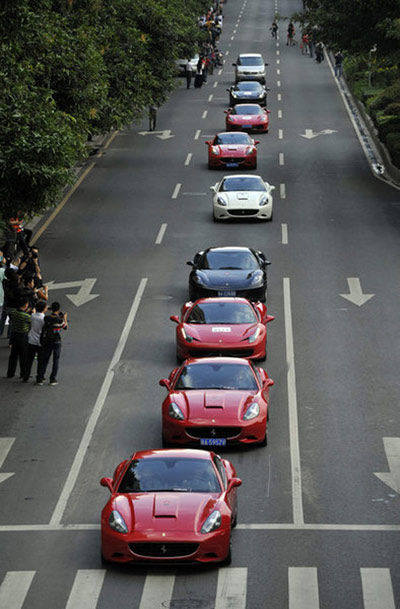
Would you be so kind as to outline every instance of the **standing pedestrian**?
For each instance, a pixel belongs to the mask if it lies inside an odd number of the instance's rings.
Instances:
[[[193,67],[190,61],[190,59],[188,59],[186,64],[185,67],[185,75],[187,84],[186,88],[189,89],[190,87],[193,74]]]
[[[3,333],[5,320],[5,316],[3,317],[4,294],[3,283],[4,276],[5,272],[5,267],[4,269],[3,263],[5,263],[5,259],[3,255],[3,253],[0,249],[0,337]]]
[[[11,338],[11,312],[16,310],[21,299],[21,292],[20,279],[15,269],[7,268],[4,274],[3,285],[4,297],[2,314],[0,320],[0,335],[4,334],[3,333],[7,317],[9,317],[9,323],[7,335],[7,338]]]
[[[22,379],[26,377],[26,372],[28,348],[28,334],[31,324],[31,316],[28,312],[29,302],[25,299],[20,301],[18,308],[10,312],[11,324],[11,334],[10,338],[11,350],[8,363],[7,378],[11,378],[14,377],[18,361],[19,359],[20,369],[20,376]]]
[[[310,58],[313,58],[314,51],[315,45],[315,39],[314,34],[311,30],[308,35],[308,45]]]
[[[344,57],[341,51],[339,51],[334,55],[335,63],[335,75],[338,79],[342,76],[343,72],[343,65],[342,67]]]
[[[308,54],[309,50],[309,38],[307,33],[303,33],[302,38],[302,43],[301,50],[302,54]]]
[[[33,362],[36,354],[38,361],[38,367],[41,357],[41,353],[43,348],[41,345],[40,338],[44,323],[45,314],[47,310],[47,304],[43,301],[39,301],[36,305],[35,311],[31,316],[31,326],[28,335],[28,347],[27,360],[25,374],[23,381],[28,382],[30,375]]]
[[[277,38],[278,26],[276,22],[272,22],[270,29],[272,37],[276,39]]]
[[[322,42],[318,42],[315,47],[315,51],[316,59],[317,63],[321,63],[324,59],[324,50],[323,52],[324,46]]]
[[[154,131],[156,127],[157,117],[157,108],[155,105],[151,105],[150,104],[148,113],[149,121],[149,131]]]
[[[53,355],[52,368],[49,381],[49,385],[58,385],[57,377],[59,366],[59,361],[61,353],[61,330],[66,330],[68,326],[67,317],[67,313],[61,312],[59,302],[53,302],[51,306],[51,314],[45,316],[42,330],[41,339],[42,348],[38,365],[37,381],[36,385],[43,385],[45,378],[46,369],[50,359]]]
[[[295,44],[294,35],[295,37],[295,28],[292,22],[290,22],[288,26],[287,33],[287,45],[291,46]]]

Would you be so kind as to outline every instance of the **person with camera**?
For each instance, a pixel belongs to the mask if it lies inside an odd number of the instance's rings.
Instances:
[[[31,316],[31,326],[28,335],[28,345],[27,360],[23,382],[28,382],[30,375],[35,355],[37,355],[38,361],[38,367],[43,347],[41,345],[40,339],[44,323],[45,315],[47,308],[47,303],[40,299],[36,304],[34,311]]]
[[[19,303],[18,308],[10,312],[11,328],[10,342],[11,346],[11,350],[8,363],[7,378],[11,378],[15,376],[16,367],[19,359],[20,369],[20,377],[25,378],[26,374],[26,370],[28,350],[28,335],[31,325],[31,316],[28,312],[29,302],[26,298],[22,298]]]
[[[39,260],[39,251],[37,247],[31,246],[27,254],[22,257],[20,262],[18,271],[20,275],[32,276],[41,280],[42,279]]]
[[[51,314],[44,317],[44,322],[40,337],[40,341],[42,348],[39,357],[37,377],[36,385],[44,385],[46,369],[52,355],[52,368],[49,381],[49,385],[53,386],[58,384],[57,377],[61,352],[61,331],[66,330],[68,326],[67,317],[67,313],[63,313],[60,309],[60,304],[54,301],[51,306]]]

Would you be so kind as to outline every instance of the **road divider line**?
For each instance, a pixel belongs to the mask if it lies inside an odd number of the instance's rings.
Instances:
[[[277,95],[277,100],[280,101],[282,100],[282,95],[283,94],[279,93]]]
[[[280,129],[278,131],[278,137],[279,139],[283,139],[283,131],[284,130]]]
[[[286,199],[286,194],[285,185],[286,184],[282,183],[280,185],[280,198],[282,199]]]
[[[302,493],[301,463],[300,456],[298,420],[295,365],[292,318],[290,279],[285,277],[283,281],[284,310],[286,345],[287,371],[288,401],[289,427],[292,489],[292,499],[293,519],[294,523],[300,525],[304,524]]]
[[[276,71],[277,75],[280,75],[280,70],[279,67]]]
[[[280,87],[281,85],[281,83],[278,79],[277,83],[277,87]]]
[[[185,166],[188,166],[190,164],[192,157],[192,153],[188,153],[186,159],[184,163]]]
[[[288,243],[288,233],[287,224],[283,224],[281,225],[282,233],[282,244],[287,245]]]
[[[209,110],[206,110],[203,112],[202,119],[205,119],[207,117],[208,111]]]
[[[282,110],[278,110],[278,118],[281,119],[282,117]]]
[[[181,189],[181,183],[177,183],[175,187],[171,198],[174,199],[176,199],[178,197],[180,189]]]
[[[208,102],[211,102],[213,98],[213,94],[210,94],[208,98]]]
[[[218,85],[218,81],[214,82],[214,85],[213,85],[215,89]]]
[[[142,278],[138,288],[115,351],[108,368],[97,398],[93,409],[88,421],[69,473],[66,481],[50,521],[50,525],[56,525],[60,523],[64,514],[69,499],[77,480],[81,468],[92,439],[96,425],[101,414],[110,388],[115,374],[114,370],[121,357],[130,333],[146,286],[148,278]]]
[[[317,570],[315,567],[289,567],[288,574],[289,604],[289,609],[320,609]]]
[[[196,140],[198,140],[200,136],[201,132],[201,130],[196,130],[194,138]]]
[[[167,223],[163,223],[161,226],[155,242],[155,244],[161,244],[163,238],[167,227]]]
[[[98,600],[100,595],[106,573],[106,569],[89,569],[85,570],[78,570],[65,609],[96,609]]]
[[[284,165],[284,155],[283,153],[279,153],[279,165],[282,166]]]

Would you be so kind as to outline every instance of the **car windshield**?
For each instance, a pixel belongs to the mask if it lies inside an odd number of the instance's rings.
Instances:
[[[255,391],[258,389],[254,374],[249,364],[229,364],[217,362],[209,363],[203,363],[190,364],[184,366],[178,379],[173,389],[196,390],[202,389],[241,390]]]
[[[195,305],[189,314],[186,323],[197,324],[217,324],[221,325],[228,324],[251,324],[257,322],[257,318],[253,309],[249,304],[243,302],[239,303],[233,302],[207,302]]]
[[[239,191],[266,191],[265,185],[263,181],[260,177],[254,176],[234,176],[223,179],[221,186],[219,190],[224,192]]]
[[[250,250],[210,250],[203,257],[198,268],[208,270],[221,270],[225,269],[248,270],[254,270],[260,268],[257,260]]]
[[[258,115],[263,114],[263,111],[261,107],[257,105],[253,104],[254,105],[245,105],[241,104],[236,106],[232,109],[232,114],[243,115]]]
[[[262,88],[261,84],[256,81],[252,82],[253,81],[244,81],[242,82],[237,84],[235,88],[235,90],[244,91],[260,91],[263,89]]]
[[[214,145],[228,145],[232,144],[237,145],[239,144],[244,145],[248,145],[252,144],[252,140],[247,133],[224,133],[216,136],[214,141]]]
[[[264,64],[262,57],[258,56],[240,56],[237,61],[237,65],[242,66],[263,66]]]
[[[205,459],[178,458],[168,457],[152,457],[133,460],[129,466],[118,488],[118,493],[156,492],[160,491],[173,492],[196,492],[221,493],[221,488],[215,471],[211,462]]]

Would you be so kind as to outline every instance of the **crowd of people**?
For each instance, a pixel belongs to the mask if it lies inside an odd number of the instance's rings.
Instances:
[[[59,302],[48,303],[48,286],[44,285],[40,264],[38,247],[30,246],[31,231],[24,229],[18,218],[11,218],[3,248],[0,252],[0,338],[4,334],[8,321],[7,338],[10,349],[7,371],[7,378],[14,378],[19,362],[19,377],[25,383],[29,381],[35,358],[37,362],[36,385],[43,385],[47,368],[52,358],[52,365],[48,385],[56,385],[61,351],[61,331],[68,328],[67,314],[62,312]]]

